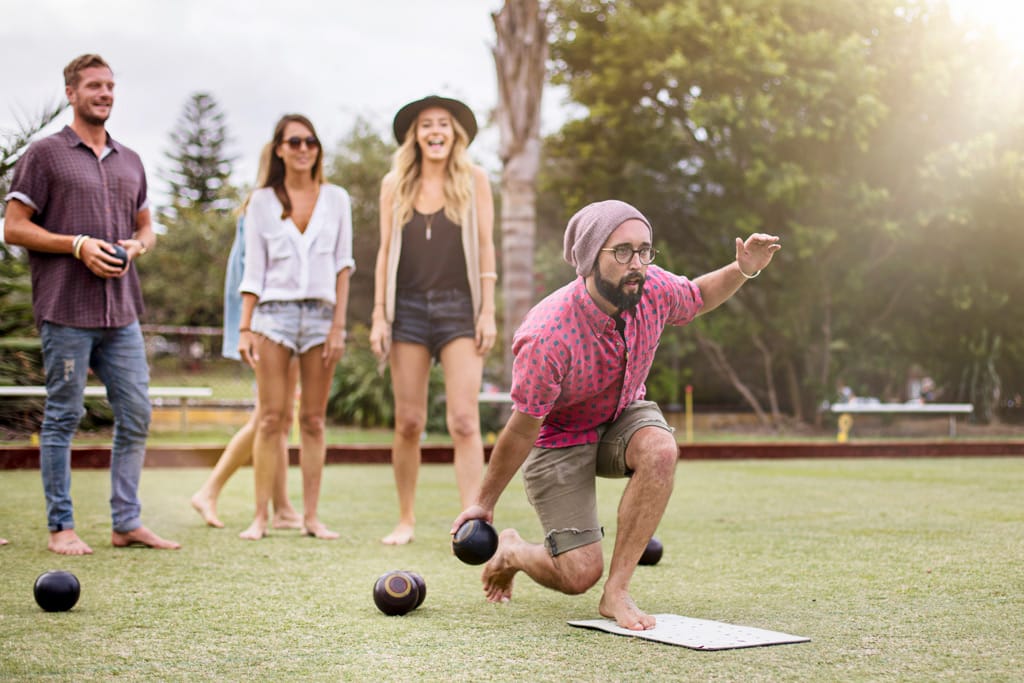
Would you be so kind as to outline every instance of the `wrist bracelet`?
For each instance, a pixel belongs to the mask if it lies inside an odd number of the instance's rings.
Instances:
[[[82,246],[87,239],[91,239],[90,236],[84,234],[80,234],[75,237],[73,244],[73,251],[72,251],[74,258],[81,260],[80,252]]]
[[[746,279],[753,279],[757,277],[761,272],[759,268],[753,275],[748,275],[742,270],[737,261],[737,265],[740,272]]]
[[[480,279],[492,279],[496,281],[498,278],[497,272],[490,271],[488,272],[484,272],[480,273]]]
[[[250,332],[252,331],[250,327],[241,327],[243,328],[239,328],[239,333]]]

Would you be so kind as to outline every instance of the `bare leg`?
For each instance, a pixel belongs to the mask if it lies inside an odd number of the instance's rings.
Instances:
[[[482,480],[484,461],[478,401],[482,378],[483,358],[476,351],[475,340],[468,338],[459,338],[451,342],[443,348],[440,355],[445,377],[445,383],[448,431],[453,440],[455,473],[462,509],[469,507],[476,500]]]
[[[544,545],[527,542],[513,529],[505,529],[499,535],[499,545],[496,553],[484,567],[482,578],[483,588],[488,600],[492,602],[505,602],[510,601],[515,574],[522,571],[543,586],[568,594],[580,594],[592,587],[600,578],[603,568],[603,559],[600,543],[594,543],[552,557]]]
[[[678,457],[678,448],[671,434],[660,428],[648,427],[637,431],[628,445],[626,455],[627,465],[635,472],[626,487],[619,506],[615,547],[612,556],[608,575],[599,605],[599,613],[610,619],[614,619],[619,626],[633,630],[652,629],[655,625],[655,618],[639,609],[629,595],[629,584],[642,553],[661,520],[672,492],[674,476]]]
[[[48,544],[48,549],[55,553],[63,555],[87,555],[93,553],[92,549],[79,537],[74,529],[68,529],[50,533]]]
[[[217,500],[224,486],[237,469],[251,460],[258,412],[258,402],[248,420],[230,440],[210,475],[197,492],[192,495],[191,504],[209,526],[220,528],[224,526],[217,516],[216,511]]]
[[[323,540],[334,540],[340,535],[328,529],[318,518],[318,506],[326,452],[324,436],[326,406],[335,364],[324,367],[323,345],[307,350],[300,358],[300,369],[302,377],[302,392],[300,402],[301,465],[303,485],[303,530],[305,534]]]
[[[287,413],[291,408],[293,398],[286,395],[288,368],[292,353],[285,347],[272,342],[257,334],[257,350],[260,359],[256,366],[258,393],[257,427],[253,446],[253,465],[255,485],[255,510],[254,521],[239,537],[246,540],[258,540],[265,536],[268,525],[268,508],[273,491],[275,475],[287,434],[284,430],[288,423]]]
[[[135,545],[141,545],[150,548],[175,550],[180,549],[181,545],[174,541],[164,539],[153,532],[144,526],[141,526],[131,531],[122,533],[120,532],[112,531],[111,541],[114,547],[127,547]]]
[[[422,345],[399,342],[392,344],[391,357],[392,386],[395,399],[395,427],[392,451],[392,463],[399,504],[399,520],[393,531],[382,539],[383,544],[398,545],[409,543],[414,539],[415,521],[415,494],[421,457],[420,440],[426,421],[430,360],[429,350]]]
[[[293,506],[288,495],[287,484],[287,478],[289,463],[287,435],[291,429],[291,414],[289,411],[288,420],[284,430],[285,441],[280,451],[281,455],[278,461],[275,473],[272,501],[274,511],[272,527],[278,529],[300,529],[302,525],[302,517]],[[288,385],[285,396],[295,397],[299,374],[299,362],[297,357],[293,357],[288,370]]]
[[[238,469],[251,461],[256,432],[259,401],[257,395],[256,404],[248,420],[230,440],[210,475],[198,491],[191,498],[191,504],[209,526],[220,528],[225,526],[217,516],[216,507],[222,489]],[[280,459],[276,471],[272,497],[274,510],[273,528],[300,528],[302,519],[290,502],[287,492],[287,471],[288,465],[287,450],[285,445],[284,457]],[[289,367],[288,379],[291,389],[287,394],[293,396],[298,379],[298,361],[293,361]]]

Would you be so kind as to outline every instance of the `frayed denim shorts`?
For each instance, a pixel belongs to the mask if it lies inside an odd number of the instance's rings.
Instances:
[[[325,301],[313,299],[292,301],[271,301],[259,303],[252,314],[251,327],[253,332],[264,336],[272,341],[289,349],[294,353],[302,354],[326,341],[333,321],[334,305]]]
[[[420,291],[401,289],[396,294],[395,318],[392,327],[392,341],[420,344],[427,347],[432,357],[438,359],[442,348],[455,339],[464,337],[475,338],[475,324],[471,298],[468,292],[456,289]]]

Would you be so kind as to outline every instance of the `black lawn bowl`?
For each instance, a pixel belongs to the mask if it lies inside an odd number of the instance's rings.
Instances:
[[[36,580],[34,586],[34,596],[36,601],[42,609],[48,612],[61,612],[70,610],[78,601],[80,594],[80,583],[75,575],[66,571],[53,570],[42,573]]]
[[[413,579],[418,591],[418,598],[416,603],[414,609],[418,608],[424,602],[426,595],[426,590],[427,592],[425,581],[419,573],[408,571],[404,572]]]
[[[452,541],[453,552],[462,562],[472,565],[478,565],[487,562],[496,552],[498,544],[498,536],[493,526],[484,520],[480,519],[472,519],[465,522],[457,531]]]
[[[114,244],[112,246],[113,254],[114,258],[119,260],[121,264],[121,269],[125,268],[128,262],[128,258],[126,250],[120,245]]]
[[[374,602],[380,611],[389,616],[404,615],[417,607],[420,601],[418,587],[415,579],[406,572],[400,571],[389,571],[379,577],[375,583],[373,591]]]
[[[657,538],[652,536],[643,553],[639,561],[639,565],[656,565],[662,557],[663,553],[663,545]]]

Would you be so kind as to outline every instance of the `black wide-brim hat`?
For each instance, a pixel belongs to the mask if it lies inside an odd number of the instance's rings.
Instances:
[[[398,143],[402,144],[410,127],[423,110],[433,107],[441,107],[449,111],[467,133],[470,143],[474,139],[478,131],[476,119],[471,109],[464,103],[455,99],[432,95],[409,103],[402,107],[395,116],[393,124],[393,132]]]

